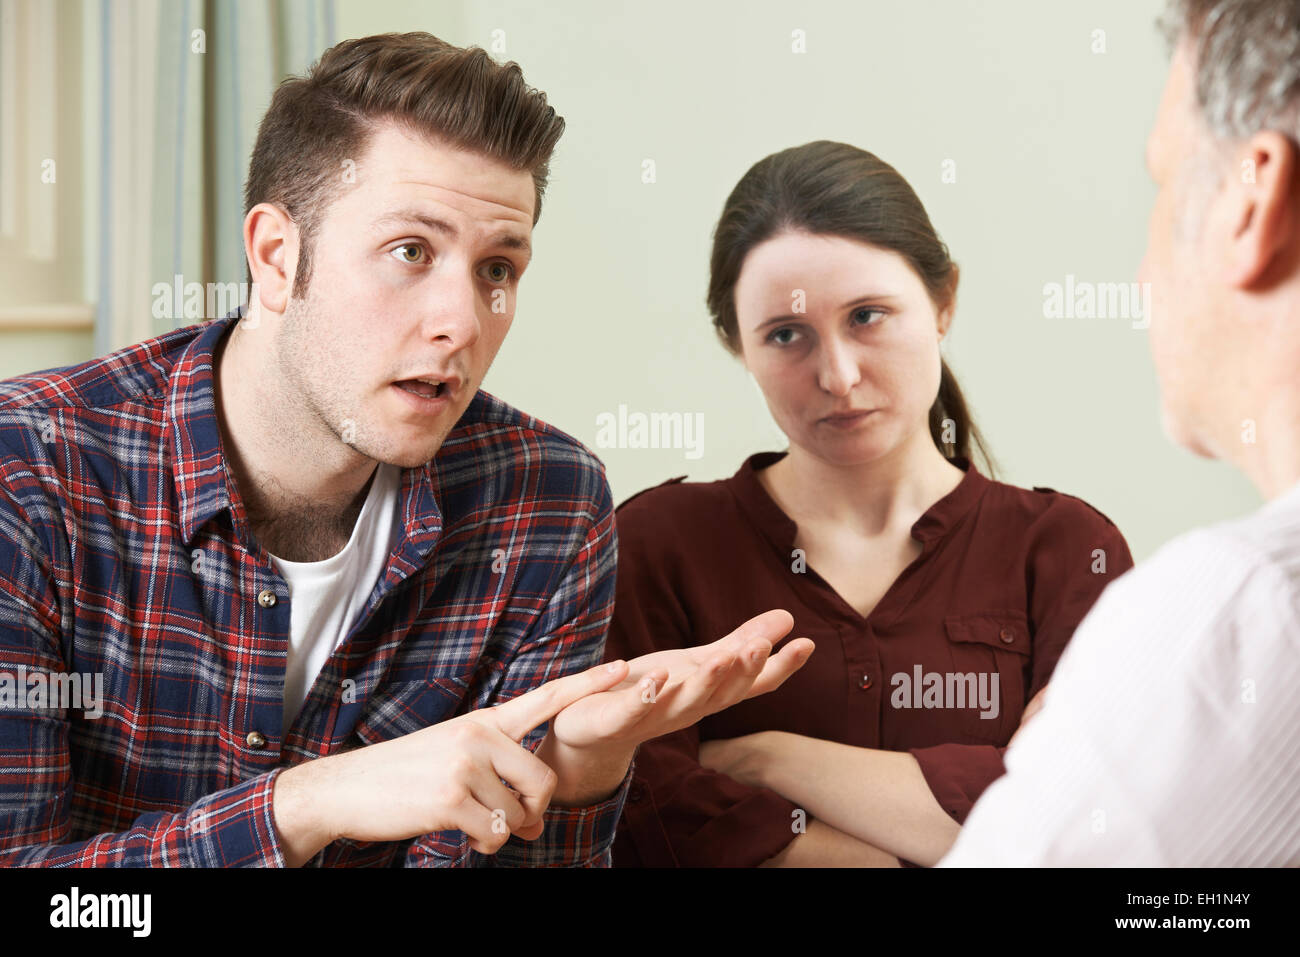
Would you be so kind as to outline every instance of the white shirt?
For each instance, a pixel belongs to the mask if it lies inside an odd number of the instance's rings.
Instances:
[[[1074,634],[1050,681],[1042,710],[1029,722],[1005,755],[1006,772],[981,795],[942,866],[1014,865],[1255,866],[1300,865],[1300,488],[1299,484],[1248,517],[1182,535],[1108,586]]]
[[[402,470],[396,466],[380,463],[347,545],[334,556],[318,562],[291,562],[272,555],[272,560],[290,589],[290,638],[285,675],[282,735],[286,735],[306,699],[309,690],[335,648],[340,645],[360,616],[391,551],[398,526],[398,513]]]

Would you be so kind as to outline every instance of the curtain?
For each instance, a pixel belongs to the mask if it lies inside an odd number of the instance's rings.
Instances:
[[[36,171],[51,172],[43,166],[57,157],[55,123],[59,85],[56,37],[57,8],[27,0],[0,0],[0,237],[21,240],[17,247],[28,262],[51,263],[57,255],[56,226],[57,189],[40,189],[37,184]],[[19,109],[20,89],[25,92],[28,101]],[[25,215],[19,216],[20,206],[25,206]]]
[[[97,355],[228,311],[244,300],[229,293],[242,292],[246,277],[242,241],[242,190],[257,126],[276,86],[285,76],[304,72],[335,39],[335,0],[88,0],[83,26],[83,60],[86,64],[90,195],[95,222],[88,246],[88,299],[96,303],[95,346]]]

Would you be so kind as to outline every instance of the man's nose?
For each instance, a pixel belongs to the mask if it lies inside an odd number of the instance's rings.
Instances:
[[[423,336],[432,341],[443,340],[455,348],[473,346],[481,332],[479,313],[481,306],[473,277],[462,273],[458,270],[455,275],[449,276],[434,289],[423,320]]]

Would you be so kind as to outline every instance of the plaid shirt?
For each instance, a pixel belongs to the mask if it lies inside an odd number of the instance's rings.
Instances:
[[[284,860],[272,813],[272,787],[279,772],[301,762],[404,735],[468,711],[501,703],[550,680],[600,663],[614,596],[616,541],[611,496],[601,462],[575,439],[479,391],[430,464],[403,472],[399,538],[359,620],[328,660],[286,738],[280,735],[290,611],[289,590],[251,531],[222,453],[215,403],[212,354],[235,320],[229,317],[175,331],[81,365],[26,375],[0,383],[0,865],[283,866]],[[443,831],[400,842],[333,841],[309,863],[319,866],[606,866],[632,769],[612,797],[590,808],[550,807],[542,836],[531,842],[512,837],[493,857],[473,852],[461,831]],[[35,698],[3,694],[3,678],[74,673],[103,673],[102,716],[84,707],[32,707]],[[547,731],[544,724],[523,741],[534,751]]]

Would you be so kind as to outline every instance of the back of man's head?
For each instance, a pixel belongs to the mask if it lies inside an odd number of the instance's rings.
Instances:
[[[528,86],[517,63],[497,64],[481,47],[458,48],[425,32],[379,35],[342,42],[327,50],[305,76],[286,79],[277,89],[260,126],[245,187],[244,214],[261,202],[283,207],[298,228],[301,240],[292,296],[304,298],[311,275],[313,233],[338,190],[352,178],[373,129],[379,122],[396,122],[412,132],[491,157],[519,171],[531,172],[535,186],[534,226],[539,218],[552,153],[566,125],[541,92]]]
[[[1244,470],[1268,496],[1291,482],[1290,467],[1283,464],[1300,450],[1300,406],[1300,146],[1300,0],[1172,0],[1161,22],[1174,50],[1174,61],[1148,145],[1147,160],[1159,192],[1153,206],[1141,276],[1152,296],[1149,340],[1160,384],[1166,432],[1176,442],[1203,456],[1228,460]]]
[[[1189,40],[1196,67],[1195,89],[1198,105],[1210,132],[1223,140],[1237,140],[1266,129],[1285,133],[1294,141],[1300,141],[1300,3],[1295,0],[1172,0],[1161,21],[1171,45],[1184,39]]]

